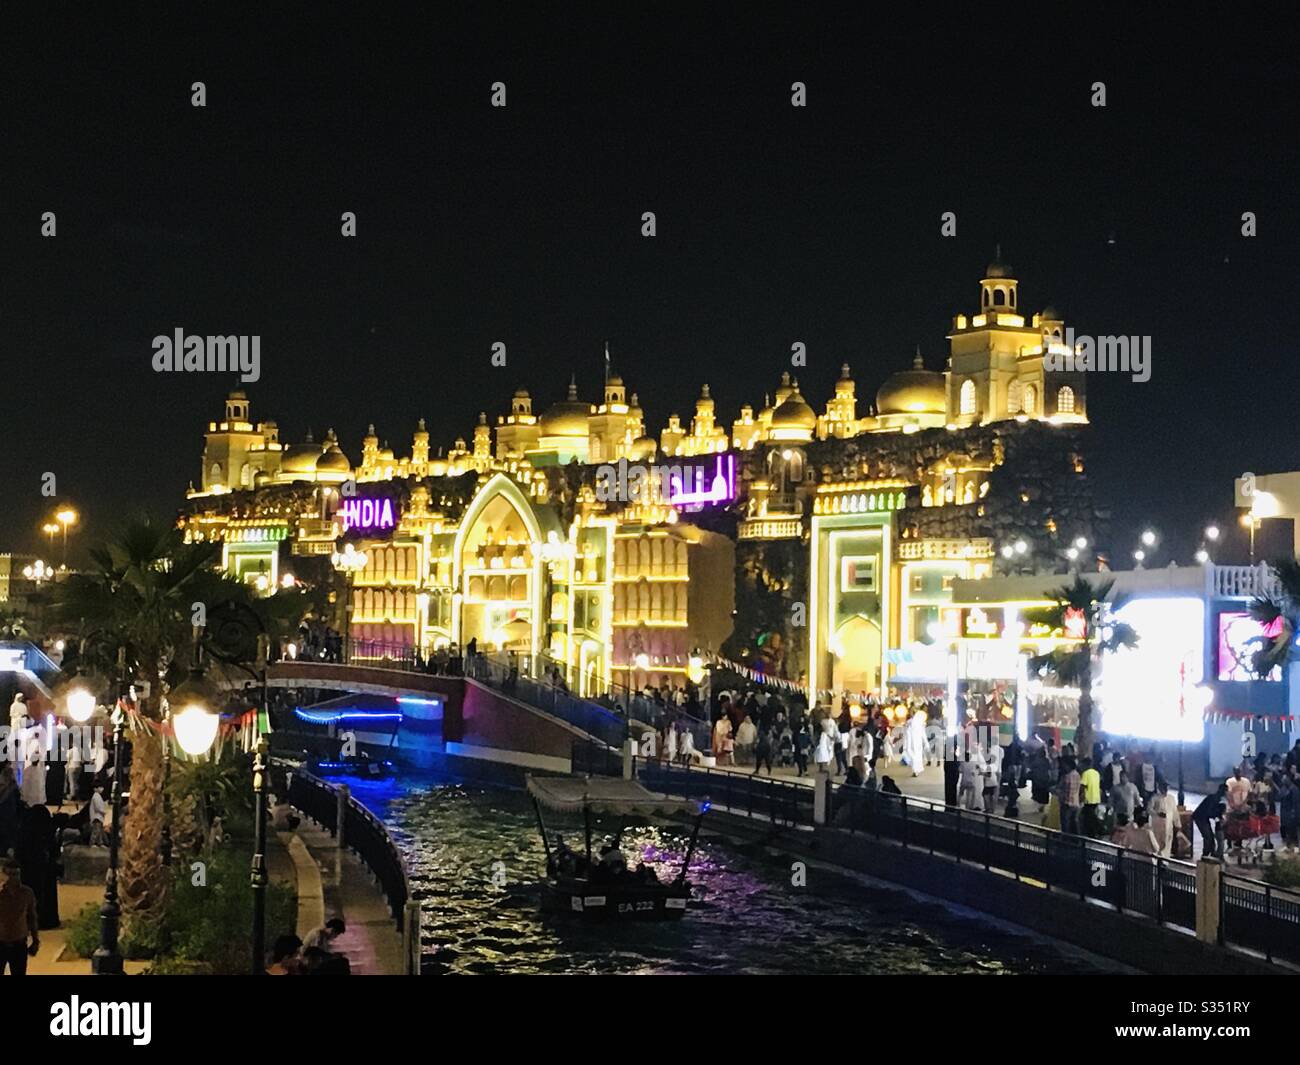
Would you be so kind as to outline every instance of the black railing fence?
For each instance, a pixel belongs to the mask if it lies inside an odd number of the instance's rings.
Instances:
[[[375,876],[388,902],[399,929],[403,928],[410,891],[408,874],[401,855],[382,823],[350,794],[343,806],[343,844],[352,849]],[[302,769],[280,765],[273,772],[273,781],[288,780],[282,792],[287,802],[337,838],[339,830],[339,788]],[[276,780],[276,772],[283,774]]]
[[[1265,883],[1225,874],[1221,891],[1220,932],[1224,942],[1245,947],[1264,954],[1270,962],[1279,959],[1300,967],[1300,894]]]
[[[799,784],[707,768],[690,768],[674,766],[652,759],[636,758],[633,772],[647,788],[670,796],[705,801],[734,813],[751,817],[758,816],[779,824],[812,826],[813,822],[812,790]]]
[[[1192,863],[1129,850],[1105,841],[1072,835],[991,814],[876,790],[842,785],[830,789],[827,805],[827,827],[834,831],[866,834],[931,854],[939,854],[1044,888],[1107,904],[1121,912],[1143,916],[1161,924],[1196,932],[1196,867]],[[634,773],[649,788],[673,796],[706,800],[731,812],[796,827],[814,824],[814,788],[781,780],[703,768],[678,766],[637,758]],[[1300,966],[1300,893],[1225,873],[1222,877],[1220,935],[1222,942]]]

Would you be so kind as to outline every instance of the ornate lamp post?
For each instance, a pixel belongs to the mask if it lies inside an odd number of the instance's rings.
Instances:
[[[345,586],[344,613],[343,656],[344,663],[350,660],[351,636],[352,590],[353,575],[364,569],[368,561],[368,555],[365,551],[359,550],[351,543],[347,543],[342,551],[336,551],[331,556],[331,561],[335,569],[343,574]]]
[[[49,566],[42,560],[38,559],[32,563],[24,566],[22,572],[24,577],[39,586],[41,584],[55,576],[55,571],[53,567]]]
[[[92,956],[92,975],[123,975],[123,961],[119,948],[119,934],[121,911],[117,887],[118,875],[119,842],[121,829],[121,801],[124,764],[122,734],[129,689],[126,678],[126,652],[123,646],[118,650],[116,686],[117,690],[112,716],[114,769],[111,796],[112,823],[109,838],[109,866],[106,874],[104,900],[100,910],[100,944]]]

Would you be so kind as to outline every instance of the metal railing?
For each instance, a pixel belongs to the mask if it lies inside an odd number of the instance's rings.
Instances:
[[[1220,934],[1223,941],[1263,953],[1269,962],[1279,959],[1300,967],[1300,893],[1259,881],[1242,878],[1225,873],[1222,878],[1220,897]]]
[[[706,749],[710,740],[710,723],[675,708],[665,707],[641,694],[618,690],[610,693],[611,702],[621,697],[619,705],[609,706],[593,698],[576,695],[546,678],[546,669],[560,664],[546,656],[507,653],[463,655],[425,659],[412,644],[371,641],[350,641],[341,654],[345,664],[367,665],[477,680],[499,691],[553,715],[620,748],[627,733],[627,722],[634,720],[661,730],[670,720],[691,731],[697,749]],[[308,660],[332,661],[327,656]]]
[[[832,792],[827,814],[830,827],[892,840],[906,848],[944,854],[963,864],[970,864],[1012,875],[1015,879],[1113,906],[1117,911],[1141,914],[1161,924],[1196,930],[1195,867],[1187,862],[1134,851],[1101,840],[1072,835],[992,814],[876,790],[842,785]]]
[[[1010,876],[1015,880],[1113,907],[1117,912],[1139,915],[1160,924],[1196,932],[1196,868],[1193,863],[1130,850],[1107,841],[1072,835],[988,813],[868,788],[840,785],[831,789],[827,805],[828,829],[863,834]],[[814,789],[786,781],[696,767],[673,766],[639,758],[633,760],[637,777],[649,788],[673,796],[711,801],[733,813],[790,825],[814,825]],[[1220,894],[1220,938],[1224,944],[1261,954],[1270,962],[1280,960],[1300,966],[1300,893],[1224,872]]]
[[[277,761],[272,771],[284,781],[281,792],[288,803],[338,839],[342,828],[341,844],[353,850],[374,876],[385,896],[398,929],[409,943],[413,936],[418,941],[418,904],[412,905],[409,875],[402,855],[381,821],[342,787],[328,783],[300,767],[293,767]]]
[[[634,774],[647,788],[670,796],[709,802],[732,813],[752,817],[763,817],[774,823],[795,826],[813,826],[813,793],[811,788],[790,782],[758,777],[751,773],[735,773],[703,767],[689,768],[637,757],[634,761]]]

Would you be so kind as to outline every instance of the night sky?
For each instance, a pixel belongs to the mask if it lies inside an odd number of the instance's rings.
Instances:
[[[234,375],[153,373],[151,337],[173,331],[262,336],[262,380],[248,387],[255,418],[277,418],[286,443],[334,427],[354,462],[368,421],[404,455],[418,416],[426,417],[435,449],[468,434],[481,408],[495,421],[520,383],[543,410],[577,372],[583,399],[597,399],[605,340],[655,436],[672,410],[688,420],[701,382],[710,382],[724,424],[773,389],[797,339],[809,348],[802,391],[819,411],[846,360],[865,399],[920,346],[930,369],[942,369],[952,314],[976,310],[978,280],[999,241],[1029,314],[1053,302],[1080,333],[1152,335],[1152,381],[1095,373],[1087,383],[1094,441],[1089,470],[1116,512],[1116,552],[1125,558],[1139,526],[1152,522],[1184,563],[1207,517],[1231,522],[1233,476],[1300,467],[1296,433],[1299,76],[1284,39],[1259,26],[1245,43],[1208,29],[1198,41],[1100,14],[1063,26],[998,5],[964,7],[963,22],[835,18],[807,4],[778,19],[751,5],[629,15],[618,5],[541,13],[480,5],[332,14],[285,4],[256,19],[183,26],[175,13],[103,14],[95,25],[77,8],[2,33],[0,344],[3,354],[0,551],[40,548],[42,472],[83,512],[82,545],[137,511],[170,518],[198,473],[205,421],[218,416]],[[493,81],[507,83],[508,108],[488,106]],[[41,212],[57,212],[58,237],[40,237]],[[341,212],[357,212],[358,237],[340,236]],[[1259,237],[1240,236],[1242,211],[1257,213]],[[940,237],[942,212],[957,212],[957,238]],[[490,344],[507,343],[509,366],[490,366]],[[657,213],[658,237],[640,236],[642,211]],[[190,106],[191,82],[206,82],[207,108]],[[1105,81],[1109,106],[1091,107],[1091,83]],[[793,81],[807,83],[808,107],[790,106]]]

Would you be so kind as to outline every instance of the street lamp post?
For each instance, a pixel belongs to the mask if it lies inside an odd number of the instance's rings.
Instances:
[[[62,564],[66,569],[67,559],[67,544],[68,528],[79,520],[76,510],[68,507],[57,512],[56,519],[62,527],[63,536],[62,551]]]
[[[266,866],[267,804],[268,744],[264,738],[260,738],[254,753],[253,775],[254,809],[254,850],[251,869],[251,885],[253,893],[253,910],[251,970],[254,975],[263,973],[266,953],[266,898],[269,879]],[[265,685],[261,702],[265,709]]]
[[[352,585],[353,575],[364,569],[368,560],[367,552],[355,548],[352,543],[347,543],[342,552],[334,552],[331,557],[331,561],[336,570],[343,574],[345,584],[344,605],[343,659],[345,663],[350,660],[351,636]]]
[[[111,799],[112,821],[109,837],[109,866],[106,874],[104,900],[100,910],[100,942],[92,957],[92,975],[123,975],[123,961],[119,948],[119,934],[121,911],[118,892],[119,843],[121,827],[121,801],[124,763],[123,750],[123,727],[126,701],[129,693],[126,682],[125,647],[118,650],[117,695],[112,713],[114,765]]]

